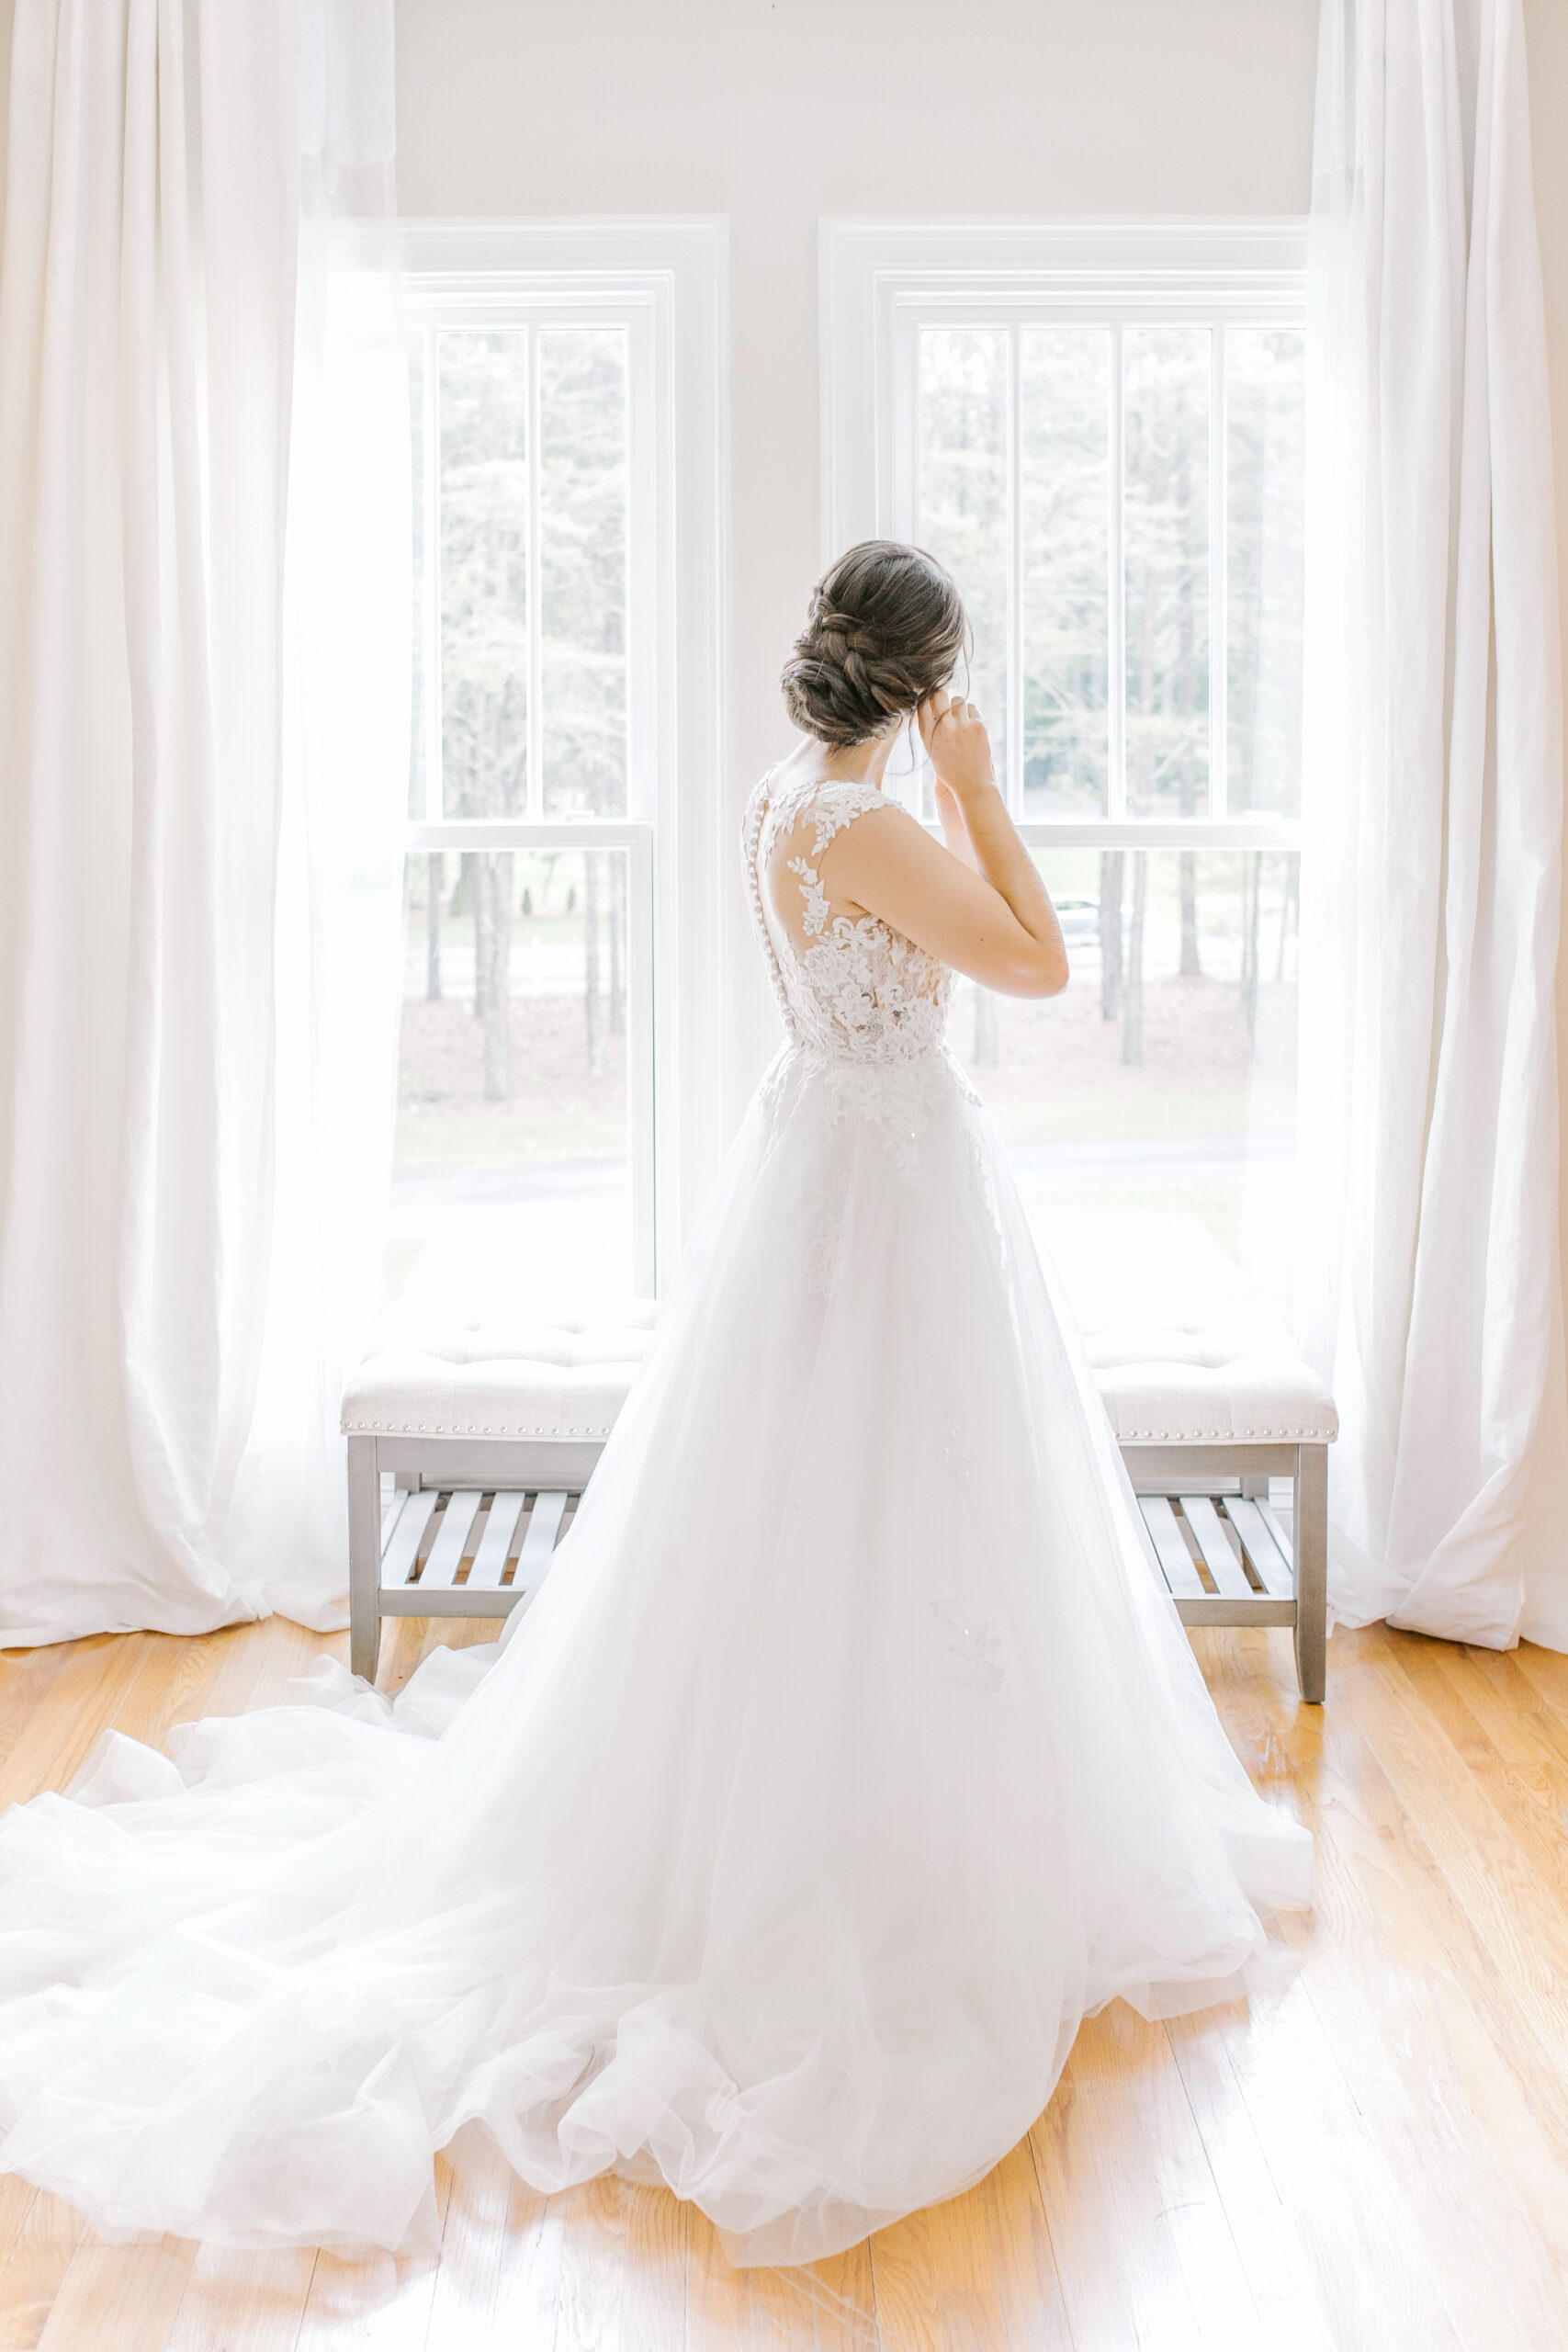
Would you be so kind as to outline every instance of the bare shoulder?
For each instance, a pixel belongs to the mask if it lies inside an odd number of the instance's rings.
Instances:
[[[877,792],[874,801],[863,802],[851,809],[830,809],[830,815],[840,820],[832,828],[830,854],[835,872],[852,890],[856,874],[915,868],[929,871],[932,860],[946,860],[947,854],[908,810]]]

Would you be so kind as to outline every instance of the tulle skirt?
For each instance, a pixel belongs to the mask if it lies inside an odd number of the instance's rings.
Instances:
[[[1151,2016],[1207,2005],[1257,1981],[1269,1908],[1309,1900],[1311,1842],[1293,1816],[1257,1795],[1225,1739],[1156,1568],[1092,1381],[984,1111],[943,1051],[881,1068],[786,1046],[768,1071],[706,1208],[630,1397],[536,1603],[483,1651],[435,1652],[394,1707],[327,1662],[274,1709],[178,1728],[168,1758],[111,1733],[73,1788],[0,1815],[0,2165],[66,2196],[110,2237],[150,2229],[240,2245],[407,2249],[434,2236],[432,2155],[467,2129],[487,2132],[526,2181],[549,2192],[612,2167],[696,2201],[740,2262],[806,2262],[978,2179],[1045,2106],[1081,2018],[1118,1995]]]

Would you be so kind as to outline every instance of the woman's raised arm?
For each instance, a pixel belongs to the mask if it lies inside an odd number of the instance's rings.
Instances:
[[[1068,961],[1055,910],[995,784],[988,739],[975,706],[939,693],[921,705],[916,718],[938,776],[938,808],[949,846],[936,844],[917,821],[892,803],[841,830],[825,850],[819,870],[828,899],[876,915],[953,968],[1003,994],[1043,998],[1059,992],[1068,982]]]

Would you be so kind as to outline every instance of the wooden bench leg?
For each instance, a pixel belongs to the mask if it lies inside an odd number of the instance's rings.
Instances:
[[[351,1435],[347,1440],[348,1466],[347,1470],[350,1569],[351,1671],[373,1683],[378,1663],[381,1507],[377,1441],[372,1435]]]
[[[1327,1484],[1327,1445],[1303,1445],[1297,1448],[1297,1466],[1294,1483],[1293,1542],[1297,1618],[1294,1635],[1296,1666],[1302,1700],[1321,1705],[1325,1696]]]

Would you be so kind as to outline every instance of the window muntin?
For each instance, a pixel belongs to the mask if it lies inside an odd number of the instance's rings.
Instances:
[[[1301,808],[1302,652],[1304,598],[1304,336],[1300,327],[1228,327],[1224,334],[1226,408],[1227,812],[1235,816],[1299,817]]]
[[[405,896],[404,1001],[391,1230],[383,1303],[429,1298],[446,1311],[492,1312],[498,1291],[536,1301],[653,1289],[653,665],[657,657],[652,597],[633,598],[632,581],[656,571],[654,486],[646,477],[653,386],[648,309],[454,288],[449,279],[429,292],[404,281],[410,317],[410,416],[414,477],[415,667]]]
[[[836,228],[828,240],[834,375],[829,390],[831,545],[879,531],[927,544],[953,567],[976,621],[969,687],[987,716],[1010,804],[1063,912],[1074,978],[1063,999],[1025,1004],[960,986],[950,1035],[997,1122],[1024,1195],[1085,1321],[1151,1317],[1238,1295],[1292,1312],[1303,572],[1304,289],[1292,224],[983,224],[898,229],[870,223]],[[925,764],[889,783],[931,822],[931,775]]]
[[[1207,319],[1039,322],[1025,313],[996,325],[926,316],[906,321],[915,463],[904,497],[913,536],[948,564],[964,587],[975,634],[969,688],[991,720],[1010,806],[1021,820],[1187,820],[1299,816],[1304,339],[1298,324]]]
[[[416,473],[417,741],[411,771],[411,814],[426,820],[623,818],[629,813],[628,605],[631,548],[628,331],[623,323],[569,326],[521,322],[487,330],[432,325],[412,340],[411,403]]]
[[[1027,816],[1100,815],[1108,805],[1110,751],[1107,691],[1110,639],[1110,337],[1103,330],[1025,329],[1021,335],[1020,521],[1022,605],[1021,637],[1022,768],[1020,805]]]

